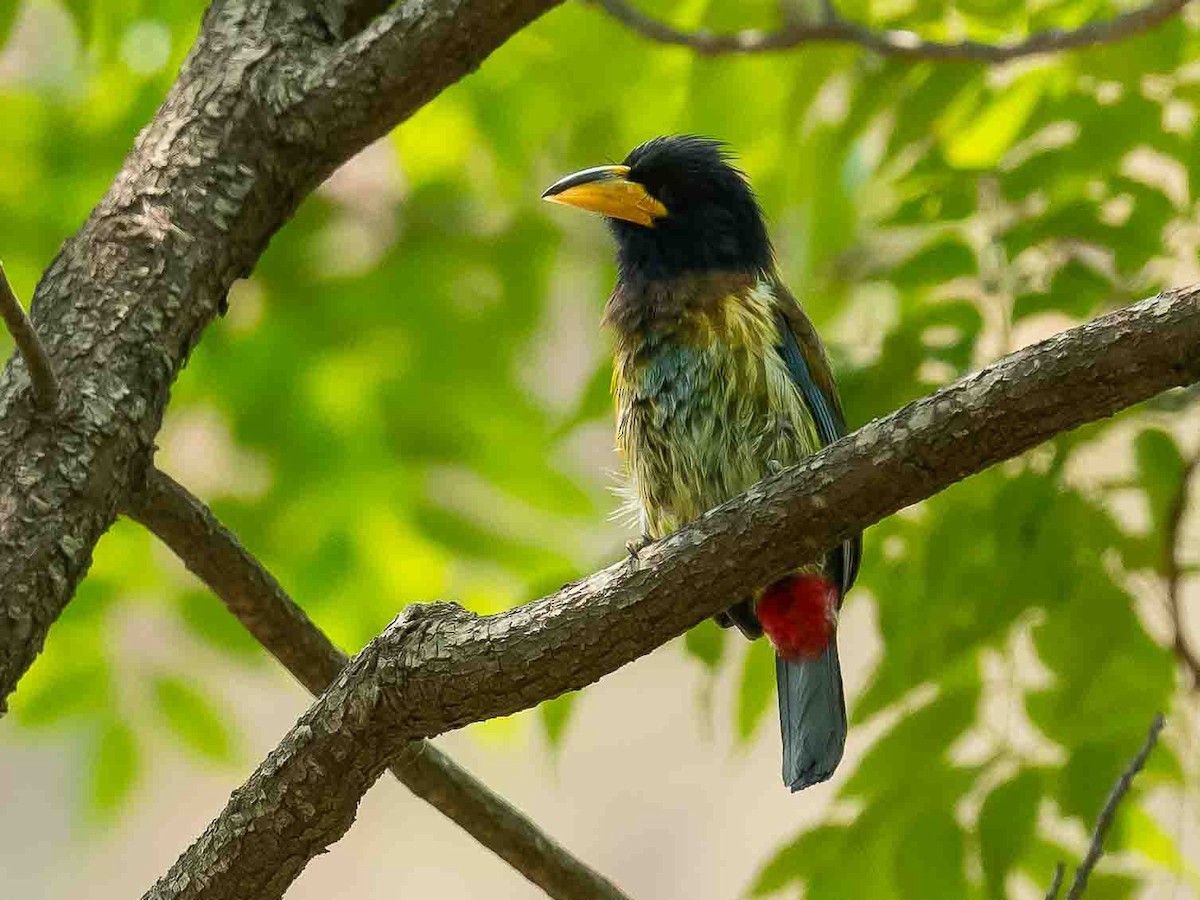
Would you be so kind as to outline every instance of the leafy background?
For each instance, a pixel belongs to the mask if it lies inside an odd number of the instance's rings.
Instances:
[[[737,149],[770,217],[784,275],[828,338],[852,424],[861,424],[1027,342],[1164,287],[1196,279],[1200,53],[1199,11],[1116,46],[999,66],[890,63],[847,47],[814,47],[769,57],[707,59],[645,43],[582,3],[554,11],[337,175],[302,208],[202,342],[174,390],[159,462],[210,503],[342,647],[359,648],[407,602],[452,596],[485,613],[540,595],[615,558],[627,533],[606,518],[614,505],[606,343],[596,324],[614,269],[601,226],[538,203],[540,187],[572,168],[620,158],[632,144],[661,132],[690,131],[722,136]],[[1198,420],[1184,391],[1062,438],[875,526],[843,630],[855,727],[848,760],[832,784],[791,798],[777,785],[770,653],[707,626],[592,689],[448,739],[451,748],[637,896],[783,895],[820,899],[1041,897],[1056,859],[1075,860],[1106,793],[1158,709],[1169,714],[1167,735],[1124,810],[1089,898],[1200,896],[1196,695],[1173,655],[1167,596],[1172,510],[1182,495]],[[8,809],[4,868],[29,897],[73,894],[96,857],[113,857],[90,895],[142,890],[209,818],[306,703],[214,599],[138,527],[121,521],[99,546],[92,571],[17,693],[0,739],[0,802]],[[137,131],[153,112],[199,24],[200,0],[0,1],[0,253],[21,296],[103,192]],[[391,830],[367,822],[307,874],[293,893],[352,883],[386,895],[362,870],[401,854],[409,815],[445,846],[432,887],[442,896],[538,896],[451,830],[408,804]],[[1093,0],[1015,4],[983,0],[841,0],[843,15],[936,37],[993,39],[1110,16],[1127,5]],[[772,26],[780,15],[771,2],[642,4],[681,25]],[[1183,516],[1182,596],[1195,607],[1196,521]]]

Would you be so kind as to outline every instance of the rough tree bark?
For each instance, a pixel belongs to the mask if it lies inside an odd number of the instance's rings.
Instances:
[[[347,659],[229,530],[223,527],[210,510],[171,478],[156,469],[149,473],[144,490],[129,498],[123,511],[155,533],[187,566],[213,590],[249,632],[315,696],[327,688],[346,665]],[[530,819],[427,741],[415,741],[390,758],[389,767],[401,782],[556,900],[628,900],[615,885],[545,835]]]
[[[92,548],[115,518],[119,504],[146,471],[172,381],[237,277],[248,275],[268,241],[308,192],[341,163],[479,64],[496,46],[559,0],[411,0],[383,13],[343,41],[339,35],[387,5],[376,0],[216,0],[206,12],[199,37],[161,109],[140,136],[110,190],[50,266],[34,293],[31,318],[60,380],[61,405],[53,417],[38,414],[24,364],[11,360],[0,378],[0,673],[0,712],[90,564]]]
[[[738,596],[822,555],[845,537],[996,462],[1012,457],[1048,438],[1200,377],[1200,285],[1147,300],[1023,350],[855,432],[801,464],[762,483],[639,554],[540,600],[498,615],[480,618],[453,604],[413,605],[358,655],[233,797],[223,812],[149,893],[148,900],[215,900],[279,897],[307,862],[346,832],[359,801],[393,756],[413,741],[488,718],[510,714],[569,690],[581,688],[699,623]]]

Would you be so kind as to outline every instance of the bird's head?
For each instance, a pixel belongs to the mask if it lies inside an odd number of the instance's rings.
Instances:
[[[745,175],[734,166],[723,143],[697,136],[667,136],[653,139],[632,150],[622,164],[588,168],[559,180],[544,192],[543,199],[599,213],[606,217],[618,242],[618,261],[623,281],[666,279],[708,273],[757,273],[771,269],[772,250],[760,209]]]

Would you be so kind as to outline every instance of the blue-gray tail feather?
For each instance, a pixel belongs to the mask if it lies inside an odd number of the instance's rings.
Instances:
[[[832,775],[842,756],[847,732],[847,722],[841,674],[835,635],[823,655],[811,660],[787,661],[777,658],[777,686],[783,749],[783,781],[794,792],[826,780]]]

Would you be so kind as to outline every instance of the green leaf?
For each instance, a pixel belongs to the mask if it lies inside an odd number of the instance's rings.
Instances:
[[[1200,889],[1200,868],[1182,852],[1179,839],[1171,834],[1149,813],[1140,805],[1132,805],[1125,813],[1127,827],[1124,848],[1136,852],[1149,861],[1187,880],[1191,885],[1193,890]]]
[[[263,658],[262,647],[230,612],[218,598],[208,591],[188,590],[181,593],[178,598],[178,606],[181,618],[190,631],[210,645],[233,657],[243,661],[259,660]]]
[[[805,873],[812,871],[818,861],[836,859],[842,855],[845,849],[848,828],[827,825],[816,828],[802,835],[797,839],[782,847],[760,871],[751,890],[751,895],[755,897],[765,896],[779,892],[795,882],[804,880]]]
[[[92,715],[104,709],[111,687],[111,674],[107,660],[97,653],[68,658],[42,656],[22,682],[13,700],[14,718],[25,727],[48,727],[60,725],[68,719]],[[52,644],[51,649],[59,649]]]
[[[200,757],[211,760],[225,762],[232,760],[234,753],[234,741],[222,713],[206,695],[181,678],[173,675],[160,675],[152,681],[155,707],[168,731],[188,749]]]
[[[1057,311],[1079,318],[1087,316],[1104,303],[1114,293],[1114,287],[1110,279],[1092,266],[1078,259],[1070,259],[1054,275],[1048,290],[1044,292],[1022,294],[1014,300],[1013,319],[1018,320],[1037,313]]]
[[[969,64],[951,68],[932,66],[910,67],[910,72],[905,78],[894,68],[885,68],[883,75],[893,85],[893,89],[900,88],[899,99],[895,107],[896,122],[888,147],[888,156],[895,159],[913,142],[926,143],[935,131],[951,128],[952,113],[957,106],[972,103],[979,95],[986,71],[984,67]]]
[[[1036,770],[1024,769],[1012,779],[994,788],[986,798],[981,810],[977,829],[980,843],[984,878],[988,898],[1003,900],[1007,897],[1006,882],[1008,873],[1025,852],[1036,832],[1039,804],[1042,794],[1042,778]]]
[[[1054,685],[1028,694],[1027,707],[1033,721],[1046,736],[1072,749],[1066,768],[1063,796],[1069,814],[1092,815],[1122,765],[1142,743],[1151,715],[1168,707],[1175,682],[1174,661],[1145,631],[1132,607],[1132,599],[1104,575],[1100,567],[1079,570],[1069,603],[1053,611],[1033,632],[1040,659],[1055,675]]]
[[[942,285],[957,277],[976,274],[978,268],[975,255],[965,241],[954,235],[948,235],[925,247],[890,273],[889,280],[899,288],[909,290],[920,287]]]
[[[72,18],[79,33],[82,45],[88,45],[91,41],[96,29],[96,20],[100,13],[93,10],[93,4],[85,0],[62,0],[63,5]]]
[[[563,435],[591,420],[611,418],[613,403],[610,387],[612,379],[612,367],[611,360],[607,358],[594,371],[584,387],[573,411],[556,430],[556,434]]]
[[[89,755],[88,802],[92,811],[106,818],[110,817],[126,803],[140,776],[141,766],[139,747],[133,731],[127,723],[122,720],[113,718],[106,721],[96,737],[94,745]]]
[[[738,696],[737,721],[739,739],[745,742],[753,736],[770,704],[775,692],[775,655],[768,641],[759,640],[750,643],[745,656]]]
[[[543,702],[538,707],[540,717],[548,741],[552,749],[556,751],[560,749],[568,725],[573,715],[579,695],[578,692],[568,692],[557,697]]]
[[[711,670],[718,668],[724,656],[727,630],[721,628],[709,618],[686,633],[684,643],[687,653],[697,659],[707,668]]]
[[[18,15],[22,8],[22,0],[7,0],[0,4],[0,49],[4,48],[17,20]]]
[[[1014,13],[1025,14],[1027,10],[1023,4],[1013,4],[1007,0],[956,0],[955,5],[956,9],[974,18],[989,22],[994,25],[999,23],[1008,24]]]
[[[897,791],[916,791],[925,780],[945,779],[945,770],[950,768],[947,755],[949,748],[974,720],[980,686],[977,672],[959,673],[956,684],[946,686],[932,702],[904,717],[873,746],[844,785],[842,793],[849,797],[867,797],[893,794]],[[907,773],[903,781],[896,780],[896,772]]]
[[[985,169],[994,167],[1017,140],[1046,87],[1047,81],[1045,70],[1035,70],[1010,85],[979,109],[973,110],[968,118],[956,123],[954,128],[945,127],[940,133],[944,154],[950,165],[960,169]]]
[[[926,898],[930,900],[959,900],[968,896],[965,866],[965,843],[963,834],[954,817],[953,809],[927,809],[909,823],[900,838],[896,854],[896,880],[898,897]]]
[[[1157,537],[1160,547],[1165,537],[1165,532],[1183,486],[1185,463],[1181,452],[1172,435],[1160,428],[1142,430],[1135,440],[1134,448],[1139,482],[1146,495],[1150,509],[1153,532]]]

